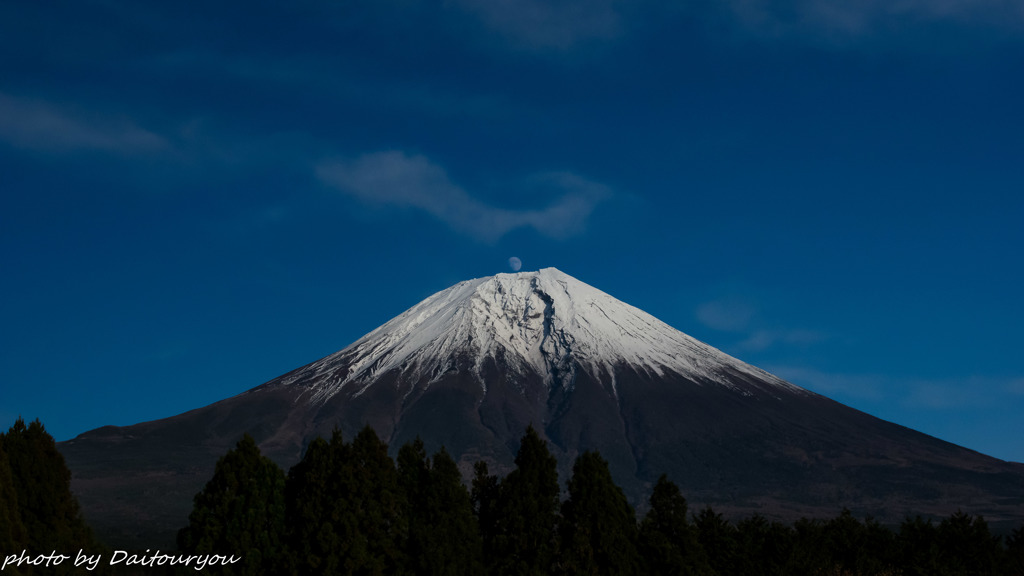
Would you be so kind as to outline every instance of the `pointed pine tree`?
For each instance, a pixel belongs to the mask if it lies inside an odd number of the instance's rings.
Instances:
[[[404,496],[394,462],[387,453],[387,445],[380,441],[373,429],[366,426],[351,444],[344,443],[339,431],[335,430],[329,443],[319,437],[311,443],[302,460],[290,470],[285,492],[290,558],[288,572],[302,576],[324,574],[358,575],[401,574],[406,564],[403,549],[407,539],[407,523],[404,514]]]
[[[606,461],[596,452],[587,451],[578,457],[573,468],[573,475],[568,484],[569,497],[562,506],[562,540],[559,566],[564,574],[630,576],[640,573],[640,557],[636,549],[637,529],[635,514],[620,487],[614,483]]]
[[[697,576],[710,576],[711,569],[706,556],[697,539],[695,529],[688,519],[688,506],[678,487],[663,474],[657,481],[649,501],[650,508],[640,527],[640,548],[644,561],[647,574],[668,576],[680,574],[687,574]]]
[[[435,555],[439,561],[435,574],[462,575],[470,575],[479,574],[482,570],[482,545],[479,530],[473,512],[470,493],[462,482],[462,475],[456,463],[443,446],[433,457],[430,478],[430,490],[428,496],[431,518],[435,526],[444,526],[444,534],[436,534],[434,539],[437,543]]]
[[[944,568],[941,562],[937,536],[937,529],[930,519],[926,521],[917,515],[914,519],[908,518],[901,524],[897,538],[897,545],[899,553],[899,563],[905,575],[912,576],[934,576],[944,573]]]
[[[896,536],[894,532],[869,515],[863,522],[864,534],[865,554],[857,565],[857,570],[863,573],[873,573],[877,574],[894,571],[898,558],[898,551],[896,545]]]
[[[469,494],[461,480],[461,475],[454,461],[444,448],[434,455],[432,464],[429,466],[418,437],[416,442],[403,446],[399,453],[398,464],[406,499],[406,512],[409,528],[406,550],[408,572],[419,575],[442,575],[449,576],[478,574],[482,571],[480,536],[473,513]],[[417,485],[412,484],[413,479],[417,479]]]
[[[431,531],[436,528],[431,525],[428,498],[430,475],[429,462],[427,458],[422,440],[418,436],[415,440],[404,445],[400,448],[397,458],[397,472],[405,506],[404,515],[408,523],[408,531],[404,547],[408,570],[415,574],[427,574],[429,566],[434,563],[427,559],[431,552]]]
[[[14,480],[3,443],[4,434],[0,433],[0,554],[7,554],[26,549],[27,545],[27,535],[21,520]],[[16,575],[21,573],[18,568],[8,566],[12,574]]]
[[[800,567],[794,574],[824,574],[830,571],[837,572],[841,569],[834,567],[833,556],[825,530],[825,521],[818,519],[801,518],[793,524],[794,538],[794,546],[790,559],[790,566]]]
[[[283,560],[284,502],[285,477],[283,471],[269,458],[262,456],[253,438],[246,433],[235,447],[218,460],[213,477],[195,497],[193,510],[189,518],[189,525],[180,531],[178,537],[179,548],[186,553],[236,555],[243,557],[241,563],[224,566],[223,574],[252,575],[278,571]]]
[[[371,427],[367,426],[354,438],[349,453],[350,459],[342,464],[345,478],[351,478],[351,484],[335,495],[344,502],[340,524],[343,530],[340,534],[348,551],[343,560],[343,574],[370,575],[400,573],[406,562],[402,550],[407,536],[407,522],[402,512],[404,508],[403,496],[394,462],[388,454],[388,448]]]
[[[516,468],[499,484],[499,500],[497,510],[498,524],[493,544],[492,573],[504,576],[546,575],[552,573],[557,551],[557,528],[559,517],[559,489],[556,459],[550,453],[546,443],[531,425],[525,432],[515,460]]]
[[[845,507],[839,516],[828,521],[822,527],[822,549],[827,552],[832,569],[856,573],[872,574],[881,572],[895,564],[895,538],[893,533],[869,517],[862,523]]]
[[[288,562],[287,573],[301,575],[337,574],[341,571],[343,548],[341,520],[346,502],[338,497],[352,483],[351,479],[342,477],[350,470],[341,464],[348,459],[348,446],[344,443],[340,432],[335,428],[330,442],[320,437],[313,440],[307,448],[302,460],[289,470],[285,488],[285,515]]]
[[[771,522],[758,513],[737,522],[735,535],[738,549],[736,572],[740,574],[761,574],[765,576],[783,576],[791,573],[788,563],[793,549],[793,533],[791,528],[779,522]]]
[[[23,548],[33,551],[77,551],[81,549],[91,552],[101,552],[81,514],[79,506],[70,489],[71,474],[53,439],[38,419],[27,425],[20,417],[6,434],[0,435],[0,439],[9,467],[13,496],[6,506],[9,510],[16,505],[21,526],[12,525],[15,534],[20,532],[25,535]],[[70,573],[74,567],[66,562],[52,570],[57,574]]]
[[[1006,570],[1011,574],[1020,575],[1024,575],[1024,524],[1012,531],[1006,542],[1006,552],[1005,556],[1006,564]]]
[[[980,516],[973,516],[959,511],[940,522],[936,534],[940,551],[941,562],[948,574],[968,576],[996,574],[1002,559],[1002,548],[998,537],[992,536],[985,520]]]
[[[705,550],[714,573],[720,576],[728,576],[741,573],[737,571],[739,550],[738,548],[736,528],[731,524],[720,514],[716,513],[708,505],[695,518],[694,524],[697,531],[698,540],[701,546]]]
[[[486,566],[491,566],[495,564],[499,524],[500,486],[497,476],[489,473],[488,465],[482,461],[477,461],[474,465],[474,477],[472,481],[471,496],[471,503],[481,540],[483,558]]]

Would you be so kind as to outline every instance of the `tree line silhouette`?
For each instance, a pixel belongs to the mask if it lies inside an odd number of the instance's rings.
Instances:
[[[502,479],[490,473],[485,462],[476,462],[471,487],[465,486],[455,462],[443,448],[429,458],[420,439],[400,447],[395,461],[371,427],[366,427],[348,444],[336,430],[329,441],[318,437],[287,475],[260,452],[252,438],[246,435],[217,465],[214,477],[196,497],[189,525],[179,532],[180,549],[201,554],[245,550],[246,564],[232,567],[235,574],[352,575],[694,575],[921,576],[1024,574],[1024,525],[1004,541],[992,534],[983,518],[958,512],[939,522],[914,517],[893,530],[869,518],[861,521],[845,510],[830,520],[800,520],[790,525],[753,515],[734,524],[708,507],[691,516],[684,495],[665,475],[654,486],[648,511],[641,522],[610,474],[607,462],[596,452],[585,452],[576,459],[563,501],[554,457],[532,426],[524,432],[513,470]]]
[[[253,438],[246,435],[218,461],[212,478],[195,497],[189,524],[178,533],[179,552],[193,554],[237,554],[244,560],[218,569],[220,574],[361,575],[686,575],[721,576],[763,574],[822,576],[915,575],[1024,575],[1024,525],[1004,539],[992,534],[983,518],[958,512],[937,522],[914,517],[894,529],[870,519],[859,520],[846,509],[833,519],[802,519],[790,525],[755,515],[733,523],[707,507],[692,515],[678,487],[663,475],[653,488],[647,513],[639,520],[598,452],[584,452],[577,459],[563,500],[554,457],[532,426],[524,432],[513,470],[503,478],[490,473],[486,464],[477,461],[471,485],[467,487],[453,458],[443,448],[429,457],[418,439],[401,447],[395,459],[369,426],[347,443],[336,430],[330,439],[317,438],[287,473],[260,452]],[[55,550],[105,552],[91,534],[70,491],[70,474],[52,438],[38,420],[27,426],[20,418],[6,434],[0,434],[0,558],[19,551],[44,552]],[[67,562],[56,568],[7,566],[3,574],[64,574],[79,571]],[[152,568],[137,573],[160,574],[173,572]]]

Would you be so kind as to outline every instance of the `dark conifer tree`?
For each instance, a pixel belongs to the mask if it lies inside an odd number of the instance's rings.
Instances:
[[[705,507],[695,518],[695,527],[697,531],[698,541],[707,554],[711,567],[718,576],[740,575],[736,568],[738,561],[738,552],[735,527],[731,524],[720,514],[715,513],[710,507]]]
[[[14,483],[14,479],[3,443],[4,434],[0,433],[0,554],[4,555],[18,552],[27,548],[27,535],[21,520],[17,495]],[[22,573],[15,567],[8,567],[14,575]]]
[[[596,452],[586,451],[577,458],[568,485],[569,497],[562,506],[562,540],[558,563],[564,574],[623,576],[640,574],[640,557],[636,549],[637,529],[635,514],[620,487],[614,483],[606,461]]]
[[[761,574],[767,576],[780,576],[788,573],[789,569],[788,563],[792,550],[792,533],[790,528],[778,522],[770,522],[758,513],[742,520],[736,526],[735,537],[738,550],[736,570],[738,574]]]
[[[341,477],[348,470],[342,468],[342,461],[348,458],[348,447],[343,441],[340,433],[336,428],[329,442],[318,436],[307,448],[302,460],[290,469],[285,486],[285,497],[286,539],[288,551],[288,573],[299,575],[337,574],[341,572],[341,558],[343,550],[341,518],[343,503],[338,496],[352,481]]]
[[[857,570],[858,566],[865,554],[870,552],[865,549],[866,534],[861,524],[848,509],[844,508],[838,516],[827,521],[824,526],[825,546],[829,553],[831,565],[850,572]]]
[[[793,524],[794,544],[789,563],[794,575],[818,575],[827,573],[834,570],[831,553],[825,533],[824,524],[821,520],[802,518]]]
[[[407,553],[409,572],[418,575],[471,576],[482,572],[480,535],[473,514],[469,493],[461,480],[461,475],[454,461],[444,448],[434,455],[432,465],[427,466],[421,443],[417,445],[405,445],[399,455],[399,471],[404,480],[412,479],[413,474],[405,475],[406,471],[417,470],[420,484],[412,490],[406,483],[407,515],[409,524]]]
[[[235,447],[218,460],[213,477],[195,497],[193,510],[189,518],[189,525],[178,533],[178,546],[183,552],[205,554],[233,554],[243,557],[242,562],[223,567],[223,574],[264,574],[280,570],[284,554],[283,534],[285,509],[284,498],[285,475],[276,463],[261,454],[253,438],[246,433]]]
[[[1024,524],[1012,531],[1011,535],[1007,538],[1005,554],[1008,573],[1017,576],[1024,576]]]
[[[919,516],[912,519],[908,518],[901,524],[897,540],[897,545],[899,552],[899,564],[906,576],[935,576],[943,573],[937,537],[937,529],[930,519],[926,521]]]
[[[959,511],[941,521],[936,532],[940,554],[940,561],[947,574],[959,576],[975,576],[995,574],[1000,564],[1002,551],[999,539],[991,535],[986,521],[980,516],[973,516]]]
[[[429,461],[426,455],[422,440],[418,436],[413,442],[407,443],[400,448],[397,460],[397,471],[406,506],[404,514],[408,523],[408,535],[405,546],[405,552],[408,563],[408,571],[413,574],[431,574],[431,568],[436,564],[430,556],[434,542],[432,531],[443,530],[444,526],[436,526],[432,524],[431,514],[432,510]]]
[[[711,569],[704,551],[698,542],[694,526],[689,522],[687,502],[675,484],[668,479],[666,475],[662,475],[656,483],[649,501],[650,508],[640,527],[640,550],[645,562],[646,573],[656,576],[660,575],[671,576],[682,574],[697,576],[711,575]]]
[[[407,537],[407,522],[402,513],[405,505],[394,462],[388,454],[388,448],[371,427],[365,426],[352,442],[349,461],[342,464],[347,470],[344,477],[352,479],[351,485],[334,496],[344,502],[341,519],[344,530],[342,536],[348,547],[342,573],[358,575],[400,574],[406,564],[402,549]]]
[[[896,536],[894,532],[870,516],[863,521],[864,547],[856,569],[862,573],[878,574],[893,571],[898,564],[899,556],[896,544]]]
[[[407,561],[407,570],[413,574],[427,574],[429,566],[433,564],[428,558],[431,544],[431,530],[436,528],[429,523],[430,509],[428,501],[430,469],[422,440],[417,436],[415,440],[404,445],[399,450],[397,460],[397,473],[405,504],[404,514],[408,527],[404,550]]]
[[[337,574],[350,575],[401,574],[406,566],[403,551],[407,536],[407,523],[403,513],[404,499],[394,462],[387,453],[387,445],[380,441],[375,432],[367,425],[350,445],[343,442],[340,431],[335,430],[330,442],[318,438],[311,443],[302,460],[290,470],[285,490],[287,535],[290,552],[290,572],[297,575]]]
[[[79,506],[70,489],[71,474],[53,439],[38,419],[27,425],[20,417],[5,435],[0,435],[10,474],[9,486],[13,486],[13,496],[6,506],[9,510],[16,506],[21,525],[12,524],[9,528],[15,536],[23,535],[23,548],[33,551],[77,551],[81,549],[92,552],[101,552],[80,512]],[[69,562],[53,569],[53,573],[70,573],[73,569]]]
[[[471,503],[481,540],[482,553],[484,564],[489,573],[493,573],[497,557],[497,543],[499,526],[500,502],[500,484],[497,476],[490,474],[486,462],[478,461],[474,465],[474,476],[471,489]]]
[[[494,573],[503,576],[547,575],[552,573],[557,550],[557,531],[560,487],[559,489],[556,459],[550,454],[547,444],[530,425],[523,437],[515,460],[516,468],[500,483],[498,515],[499,524],[494,541]]]
[[[802,519],[795,523],[792,530],[794,541],[789,563],[788,573],[809,575],[834,573],[853,574],[883,574],[896,572],[900,561],[894,532],[869,517],[862,522],[856,519],[849,510],[844,509],[837,517],[826,521]]]
[[[412,515],[418,514],[425,498],[429,474],[429,462],[421,438],[417,436],[415,440],[407,443],[399,449],[397,460],[397,471],[400,487],[404,493],[408,509]],[[412,528],[410,523],[410,537]]]

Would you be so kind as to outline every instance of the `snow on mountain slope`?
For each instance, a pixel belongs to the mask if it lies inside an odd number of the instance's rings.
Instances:
[[[671,371],[698,383],[732,382],[727,373],[739,373],[791,393],[806,391],[694,339],[646,313],[551,267],[539,271],[505,274],[465,281],[432,295],[339,352],[314,363],[287,379],[287,383],[314,377],[321,383],[314,392],[313,401],[324,401],[348,386],[358,386],[357,397],[381,375],[398,369],[409,382],[433,382],[451,370],[473,370],[486,392],[486,385],[481,370],[486,359],[503,358],[508,368],[519,373],[531,372],[544,376],[549,386],[558,385],[570,390],[577,369],[587,370],[591,376],[611,378],[614,391],[615,366],[625,364],[635,370],[660,377]]]

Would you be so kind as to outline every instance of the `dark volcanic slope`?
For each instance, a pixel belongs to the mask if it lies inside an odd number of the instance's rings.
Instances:
[[[113,544],[166,547],[186,521],[192,497],[210,476],[215,462],[245,431],[257,438],[262,450],[285,468],[297,462],[310,439],[339,427],[349,439],[367,423],[395,449],[419,434],[431,452],[444,445],[468,470],[472,462],[483,458],[499,471],[509,471],[524,428],[531,423],[548,437],[565,481],[577,453],[596,448],[609,460],[615,478],[640,508],[660,473],[668,473],[694,505],[710,504],[730,514],[759,513],[788,520],[803,516],[832,516],[842,507],[894,522],[911,513],[947,515],[959,509],[995,520],[1024,521],[1024,465],[1000,461],[873,417],[791,385],[694,340],[655,319],[557,271],[551,270],[473,280],[438,293],[340,352],[232,398],[172,418],[125,427],[102,427],[59,445],[73,472],[73,486],[92,525]]]

